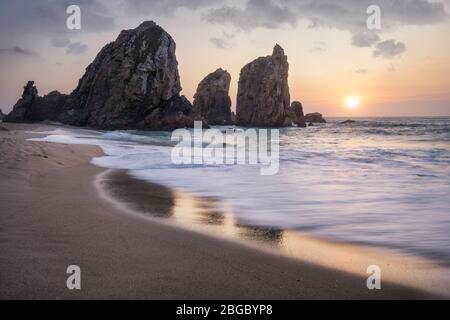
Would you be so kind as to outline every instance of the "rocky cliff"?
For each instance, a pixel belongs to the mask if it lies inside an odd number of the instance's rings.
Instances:
[[[246,65],[241,71],[239,80],[236,111],[237,121],[239,125],[248,126],[265,126],[269,127],[278,126],[285,126],[290,104],[290,96],[288,84],[288,77],[289,65],[283,49],[279,45],[275,45],[272,56],[261,57]]]
[[[38,91],[33,81],[29,81],[24,88],[22,96],[14,106],[12,111],[8,115],[4,117],[3,121],[6,122],[33,123],[32,122],[47,120],[57,120],[63,108],[68,96],[60,93],[58,91],[54,91],[43,97],[38,96]]]
[[[181,87],[177,60],[175,54],[176,45],[170,35],[152,21],[146,21],[135,29],[122,31],[116,40],[103,48],[92,63],[88,66],[84,75],[80,80],[77,87],[68,97],[55,92],[51,93],[44,98],[45,104],[37,104],[38,97],[36,88],[33,82],[28,83],[22,96],[7,119],[16,122],[30,122],[42,120],[56,120],[66,124],[106,129],[132,129],[169,130],[182,127],[193,126],[194,112],[192,105],[185,97],[180,95]]]
[[[193,105],[196,112],[211,125],[231,124],[231,100],[229,94],[231,75],[226,71],[222,69],[218,69],[204,78],[200,83],[194,96],[194,101]]]
[[[178,64],[175,54],[176,45],[171,36],[155,23],[151,21],[143,22],[137,29],[122,31],[116,41],[107,45],[102,49],[79,82],[78,86],[71,94],[65,106],[65,113],[61,115],[61,120],[66,123],[109,129],[135,128],[144,129],[172,129],[192,124],[194,115],[192,106],[189,101],[180,95],[181,88],[178,70]]]

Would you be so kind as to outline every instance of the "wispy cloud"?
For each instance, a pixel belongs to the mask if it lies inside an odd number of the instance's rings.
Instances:
[[[352,44],[356,47],[370,47],[379,42],[380,38],[378,34],[374,32],[368,31],[364,31],[366,32],[357,33],[352,36]]]
[[[88,50],[88,46],[84,44],[77,42],[76,43],[72,43],[68,45],[66,49],[66,53],[72,55],[79,55],[87,51]]]
[[[313,47],[310,51],[318,53],[327,51],[327,48],[325,43],[321,41],[316,41],[313,43]]]
[[[382,9],[382,30],[376,31],[369,31],[366,24],[368,16],[366,12],[368,7],[374,3],[370,0],[344,0],[340,1],[328,0],[247,0],[244,6],[223,6],[219,8],[211,9],[203,16],[205,20],[214,24],[229,24],[240,30],[249,31],[258,28],[265,28],[274,29],[289,25],[294,26],[300,21],[308,21],[310,28],[333,28],[349,32],[352,36],[352,45],[356,47],[371,47],[377,45],[374,55],[378,57],[391,58],[404,52],[406,48],[401,42],[395,43],[383,41],[380,36],[386,31],[390,31],[403,26],[414,25],[426,25],[437,24],[448,20],[449,16],[445,8],[445,1],[423,0],[377,0],[376,4]]]
[[[406,51],[406,47],[404,43],[395,41],[396,40],[387,40],[382,42],[381,42],[376,45],[374,53],[373,52],[374,57],[380,57],[388,59],[391,59],[401,55]]]
[[[42,0],[38,1],[28,0],[2,0],[0,3],[0,35],[2,41],[20,38],[26,40],[33,39],[37,37],[58,38],[64,37],[69,38],[78,33],[67,29],[66,24],[67,15],[66,10],[69,5],[74,4],[73,1],[65,0]],[[82,28],[82,32],[97,32],[113,30],[116,26],[115,19],[109,7],[101,0],[77,0],[76,4],[82,8]]]
[[[222,49],[227,49],[231,46],[230,45],[225,39],[213,37],[214,38],[210,38],[210,42],[217,48]]]
[[[3,55],[14,55],[31,56],[35,56],[36,54],[30,50],[17,46],[14,46],[10,48],[0,48],[0,54]]]
[[[221,0],[122,0],[120,2],[120,6],[124,7],[127,14],[139,16],[149,15],[150,14],[155,16],[164,15],[169,16],[174,14],[178,9],[183,8],[194,10],[201,9],[199,8],[209,7],[221,2]]]
[[[362,75],[364,75],[368,73],[368,70],[363,68],[359,68],[355,70],[355,73]]]

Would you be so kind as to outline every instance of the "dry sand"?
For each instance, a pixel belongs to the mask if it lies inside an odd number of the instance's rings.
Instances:
[[[261,299],[389,299],[430,298],[429,294],[397,285],[383,283],[383,290],[369,291],[366,287],[366,278],[285,257],[173,226],[130,215],[99,196],[93,181],[103,170],[90,164],[90,158],[102,154],[98,147],[31,142],[24,139],[34,136],[24,130],[49,129],[39,125],[23,125],[1,124],[11,131],[0,131],[0,299],[7,299]],[[66,268],[72,264],[81,266],[82,290],[72,292],[66,288]],[[166,202],[166,189],[156,190]],[[164,210],[164,201],[154,207]]]

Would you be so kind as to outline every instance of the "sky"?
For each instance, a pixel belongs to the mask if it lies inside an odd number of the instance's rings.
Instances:
[[[400,116],[450,116],[450,0],[264,0],[72,0],[0,0],[0,107],[4,113],[9,112],[22,93],[23,87],[28,80],[34,80],[41,96],[53,90],[69,93],[75,88],[85,69],[104,45],[116,39],[121,30],[134,28],[146,20],[153,20],[171,34],[177,45],[177,55],[183,93],[191,101],[199,83],[206,75],[220,67],[229,71],[232,77],[230,93],[234,110],[240,69],[258,57],[270,55],[275,44],[280,44],[284,49],[290,65],[289,80],[291,99],[301,101],[306,112],[319,112],[329,117]],[[74,4],[81,8],[81,30],[70,30],[66,27],[67,7]],[[367,26],[367,9],[371,4],[380,7],[381,29],[369,30]],[[349,107],[349,97],[356,97],[357,106]]]

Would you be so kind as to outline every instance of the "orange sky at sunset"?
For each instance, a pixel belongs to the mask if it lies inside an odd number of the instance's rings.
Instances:
[[[122,28],[134,28],[144,20],[154,20],[169,32],[177,43],[177,55],[183,92],[191,101],[198,84],[204,76],[220,67],[228,70],[232,74],[231,96],[234,110],[239,72],[243,66],[257,57],[271,54],[273,46],[278,42],[284,49],[290,65],[289,81],[292,100],[300,100],[303,104],[306,112],[320,112],[327,116],[359,117],[370,116],[450,116],[450,43],[448,39],[450,28],[448,3],[443,2],[440,7],[430,5],[430,1],[422,1],[430,6],[430,13],[425,10],[424,17],[412,9],[410,19],[405,19],[406,13],[395,15],[395,9],[386,4],[385,12],[385,27],[378,33],[379,43],[390,39],[404,44],[404,51],[376,55],[377,43],[368,46],[354,45],[353,38],[360,33],[358,21],[351,22],[325,12],[313,12],[322,23],[312,28],[310,15],[303,17],[294,3],[290,1],[264,1],[257,4],[253,1],[194,1],[168,12],[161,1],[150,1],[159,4],[158,10],[134,10],[123,6],[120,1],[97,1],[97,5],[86,6],[84,15],[95,10],[101,12],[105,19],[104,27],[88,23],[89,17],[85,18],[86,28],[71,33],[64,29],[65,25],[56,20],[53,25],[33,14],[36,4],[24,11],[24,15],[33,15],[29,32],[22,24],[15,33],[15,25],[8,16],[20,8],[10,4],[8,8],[2,8],[0,19],[2,24],[0,58],[0,107],[4,112],[9,111],[20,95],[26,80],[34,80],[41,95],[55,89],[67,93],[74,89],[85,68],[105,44],[115,39]],[[367,16],[360,4],[365,1],[343,1],[343,6],[361,14],[360,20],[364,22]],[[66,39],[72,43],[79,43],[80,52],[71,52],[67,47],[55,46],[55,40]],[[353,96],[361,100],[356,108],[347,108],[346,99]],[[14,47],[24,48],[24,52],[14,54]],[[382,10],[386,1],[379,1]],[[287,21],[278,21],[278,14]],[[247,14],[252,14],[248,21],[244,19]],[[67,15],[62,11],[62,23]],[[5,32],[6,24],[11,32]]]

